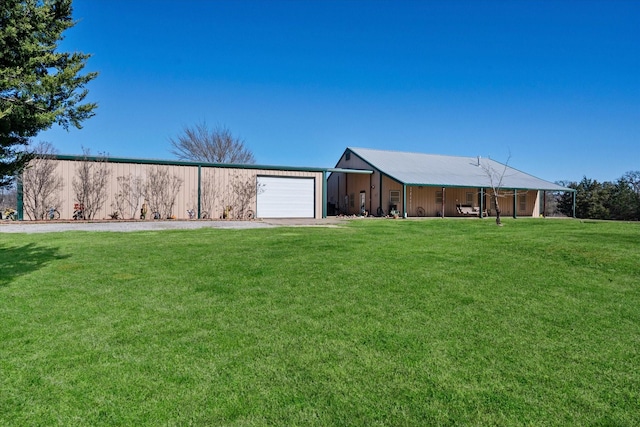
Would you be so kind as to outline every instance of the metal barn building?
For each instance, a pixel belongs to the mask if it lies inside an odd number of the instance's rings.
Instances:
[[[333,172],[328,179],[328,200],[331,210],[347,214],[357,214],[365,212],[380,216],[395,211],[402,217],[421,216],[486,216],[495,213],[495,207],[489,195],[493,188],[500,189],[499,205],[502,215],[523,216],[537,216],[544,211],[544,192],[575,191],[535,177],[493,160],[476,157],[462,157],[359,148],[347,148],[336,165],[344,172]],[[367,175],[353,173],[348,170],[368,171]]]
[[[269,218],[321,218],[337,214],[364,214],[382,216],[392,212],[404,217],[417,216],[488,216],[496,210],[490,194],[499,177],[499,203],[502,215],[537,216],[544,211],[544,192],[575,191],[530,175],[492,160],[473,157],[461,157],[347,147],[334,168],[314,168],[250,165],[215,164],[194,162],[56,155],[34,160],[24,172],[18,187],[18,218],[41,220],[52,207],[58,210],[61,219],[71,219],[80,208],[89,212],[91,219],[123,218],[128,219],[173,218],[177,219],[200,218],[225,219]],[[47,203],[37,203],[38,185],[27,179],[43,162],[47,163],[60,182],[54,193],[46,196]],[[102,171],[102,202],[98,205],[85,195],[78,189],[82,170]]]
[[[267,218],[322,218],[324,213],[322,200],[326,171],[322,169],[271,166],[218,164],[191,162],[73,156],[57,155],[39,161],[54,162],[55,174],[63,179],[55,199],[61,219],[71,219],[80,204],[78,193],[79,171],[84,165],[97,170],[103,167],[106,171],[105,189],[105,200],[93,215],[92,219],[109,219],[114,212],[119,210],[119,218],[139,220],[143,203],[148,205],[149,213],[146,219],[153,218],[154,210],[163,210],[161,217],[178,219],[197,218],[228,219]],[[35,189],[22,184],[18,190],[18,212],[23,214],[23,219],[41,219],[33,217],[45,215],[48,206],[41,207],[34,216],[28,200]],[[165,187],[173,187],[172,194],[163,194],[163,188],[154,188],[163,182],[159,179],[164,179]],[[125,191],[130,203],[120,203]],[[162,197],[168,202],[162,204]],[[24,174],[30,173],[28,167]]]

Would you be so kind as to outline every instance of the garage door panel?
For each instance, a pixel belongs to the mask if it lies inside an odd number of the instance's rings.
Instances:
[[[315,178],[299,178],[259,176],[258,181],[257,212],[257,217],[262,218],[315,218]]]

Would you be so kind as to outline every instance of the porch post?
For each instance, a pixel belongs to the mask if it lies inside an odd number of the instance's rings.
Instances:
[[[403,218],[407,218],[406,199],[406,184],[403,183]]]
[[[197,218],[201,220],[201,166],[199,163],[197,171]]]
[[[345,189],[345,201],[346,201],[349,195],[348,190],[348,178],[349,174],[348,173],[344,173]],[[348,200],[345,204],[345,209],[344,214],[349,216],[350,212]]]
[[[17,198],[17,219],[21,221],[24,219],[24,193],[22,177],[22,174],[17,180],[16,190]]]
[[[445,207],[446,203],[445,192],[445,187],[442,187],[442,208],[441,217],[444,218],[445,216]]]
[[[378,189],[379,201],[379,209],[381,209],[383,214],[382,216],[384,216],[383,202],[383,186],[382,188],[383,180],[382,173],[378,172],[379,176],[379,185]]]
[[[514,189],[513,207],[513,217],[514,219],[517,218],[517,209],[516,211],[517,205],[517,191],[518,190]]]
[[[337,198],[335,211],[335,215],[339,215],[340,213],[340,202],[341,198],[340,193],[340,175],[336,175],[337,185]]]
[[[323,169],[322,174],[322,218],[327,218],[327,171]]]
[[[480,204],[479,202],[480,208],[479,218],[484,218],[483,212],[484,210],[484,188],[480,188]]]

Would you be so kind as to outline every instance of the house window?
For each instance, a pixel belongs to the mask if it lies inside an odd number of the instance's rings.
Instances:
[[[400,191],[396,190],[391,190],[390,193],[390,205],[394,205],[398,206],[400,201]]]
[[[522,195],[518,195],[519,207],[519,211],[526,211],[526,205],[527,207],[526,198],[526,194],[520,194]]]
[[[443,192],[442,190],[438,190],[437,192],[436,190],[435,201],[436,199],[436,204],[442,204],[443,202]]]
[[[471,206],[475,205],[474,200],[474,193],[472,192],[467,192],[466,195],[466,204]]]
[[[349,206],[352,208],[356,207],[355,206],[355,194],[353,193],[352,192],[349,196]]]

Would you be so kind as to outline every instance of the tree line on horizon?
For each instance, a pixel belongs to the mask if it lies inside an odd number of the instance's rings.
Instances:
[[[608,181],[600,182],[585,176],[578,182],[559,181],[559,185],[576,190],[575,203],[575,214],[577,218],[586,219],[640,221],[640,171],[629,171],[613,182]],[[569,216],[573,216],[573,195],[568,192],[553,194],[557,212]]]

